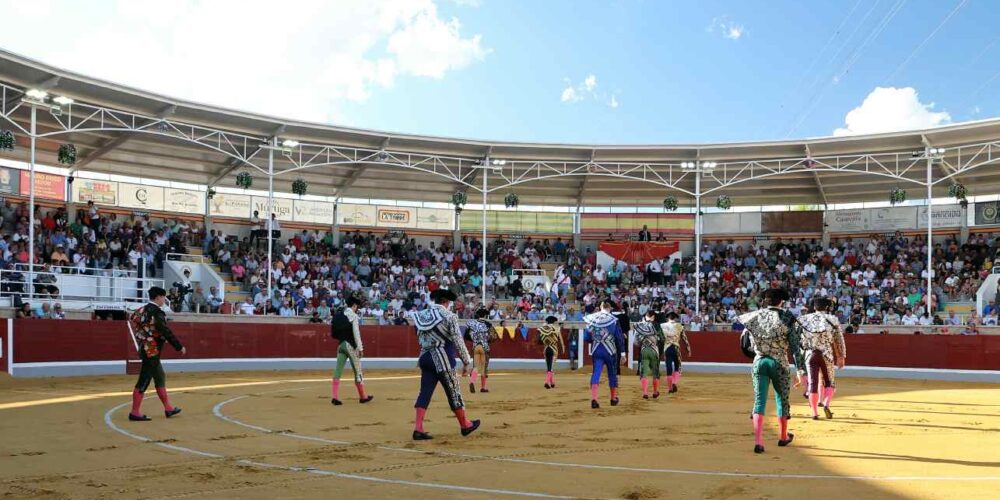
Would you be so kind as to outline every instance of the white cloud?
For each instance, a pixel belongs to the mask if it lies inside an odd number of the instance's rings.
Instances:
[[[490,51],[481,45],[481,35],[475,35],[471,38],[463,39],[460,34],[460,22],[454,18],[446,22],[439,18],[433,5],[429,9],[421,13],[410,23],[390,36],[388,43],[387,52],[396,56],[400,69],[404,73],[441,79],[448,70],[459,69],[485,57]]]
[[[709,33],[718,33],[725,38],[731,40],[739,40],[748,33],[744,26],[729,19],[727,15],[719,17],[713,18],[710,24],[706,29]]]
[[[585,78],[576,85],[568,78],[563,79],[565,86],[562,91],[560,101],[566,103],[573,103],[585,100],[591,100],[605,103],[612,108],[616,108],[620,105],[615,95],[599,91],[597,77],[593,74],[588,74]]]
[[[578,95],[575,88],[571,86],[565,88],[562,93],[561,98],[561,102],[576,102],[582,99],[582,97]]]
[[[453,3],[459,6],[464,7],[473,7],[477,8],[481,6],[481,0],[452,0]]]
[[[951,122],[951,115],[947,111],[933,112],[935,103],[921,103],[917,91],[913,88],[876,87],[865,99],[862,104],[846,114],[845,127],[834,130],[834,136],[842,136],[929,128],[946,124]]]
[[[343,0],[336,2],[317,0],[287,0],[275,11],[274,3],[263,0],[174,0],[170,2],[136,2],[125,0],[88,3],[65,0],[43,0],[39,9],[17,8],[31,2],[20,0],[0,0],[0,11],[9,13],[0,40],[0,47],[80,73],[179,98],[279,116],[323,122],[340,119],[340,102],[367,100],[376,89],[390,88],[409,77],[438,79],[484,59],[490,52],[478,34],[463,36],[459,19],[441,17],[434,0]],[[44,25],[65,37],[37,37],[37,26]]]

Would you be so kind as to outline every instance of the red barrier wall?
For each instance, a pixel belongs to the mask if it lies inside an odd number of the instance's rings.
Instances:
[[[9,357],[10,359],[9,351],[10,347],[7,334],[8,330],[8,320],[0,318],[0,372],[5,373],[9,373]]]
[[[322,325],[257,323],[191,323],[171,322],[171,327],[188,349],[187,359],[229,358],[298,358],[335,357],[337,344],[329,335],[329,327]],[[849,366],[861,366],[986,370],[1000,370],[1000,336],[851,335],[847,338]],[[120,361],[136,357],[125,323],[120,321],[63,321],[14,319],[14,353],[16,363],[74,361]],[[362,332],[366,357],[416,357],[419,351],[412,326],[364,326]],[[739,350],[737,333],[693,332],[689,334],[694,356],[683,356],[686,361],[741,363],[748,361]],[[494,358],[542,359],[542,350],[532,329],[526,342],[519,334],[513,339],[507,337],[492,345],[491,353]],[[168,347],[164,358],[175,358],[179,355]],[[6,330],[6,322],[0,320],[0,333]],[[569,331],[563,331],[567,346]],[[5,357],[10,347],[5,346]]]

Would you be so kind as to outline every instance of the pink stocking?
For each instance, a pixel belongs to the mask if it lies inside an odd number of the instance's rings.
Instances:
[[[763,446],[763,439],[762,435],[763,429],[763,416],[759,414],[753,414],[752,417],[753,427],[755,439],[755,444],[758,445]]]
[[[788,422],[789,418],[787,416],[779,417],[781,433],[781,440],[788,440]]]
[[[170,404],[167,391],[165,387],[157,387],[156,392],[163,405],[165,410],[169,412],[175,408]]]
[[[415,410],[415,430],[418,432],[424,432],[424,419],[427,412],[426,408],[417,407]]]
[[[660,382],[660,378],[658,377],[653,379],[653,390],[654,394],[660,393],[659,392]]]
[[[340,381],[339,379],[332,379],[331,388],[331,392],[333,400],[334,399],[339,399],[339,395]]]
[[[648,395],[648,391],[649,381],[646,377],[642,377],[641,382],[642,392],[643,396],[647,396]]]
[[[454,413],[462,429],[465,429],[471,426],[472,424],[467,418],[464,408],[460,408],[456,410],[455,409]]]
[[[818,416],[818,411],[819,393],[809,393],[808,397],[810,406],[814,417]]]
[[[363,400],[367,399],[367,396],[364,385],[363,383],[356,383],[356,388],[358,392],[360,401],[361,400]]]
[[[826,387],[825,390],[824,406],[829,407],[832,402],[834,396],[836,391],[835,387]]]
[[[470,383],[474,383],[477,378],[477,372],[474,368],[471,372],[470,379]]]
[[[142,402],[144,397],[143,392],[139,391],[138,389],[134,389],[132,396],[132,403],[131,414],[135,416],[139,416],[143,415],[140,412]]]
[[[591,384],[591,396],[592,400],[597,400],[598,394],[598,384]]]

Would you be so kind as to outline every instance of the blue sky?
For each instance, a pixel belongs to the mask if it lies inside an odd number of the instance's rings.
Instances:
[[[391,131],[481,139],[584,143],[693,143],[798,138],[922,127],[994,117],[1000,112],[1000,11],[988,0],[878,0],[737,2],[449,0],[302,2],[225,1],[127,2],[21,2],[0,2],[15,20],[0,36],[0,47],[83,73],[179,97],[282,116]],[[37,27],[55,28],[62,35],[37,38]]]

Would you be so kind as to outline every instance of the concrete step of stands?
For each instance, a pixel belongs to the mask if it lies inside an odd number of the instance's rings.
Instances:
[[[238,292],[242,291],[242,287],[240,284],[232,283],[226,283],[225,288],[226,293]]]
[[[204,255],[203,249],[201,247],[191,246],[187,246],[186,249],[186,253],[190,255],[195,255],[200,256]]]

